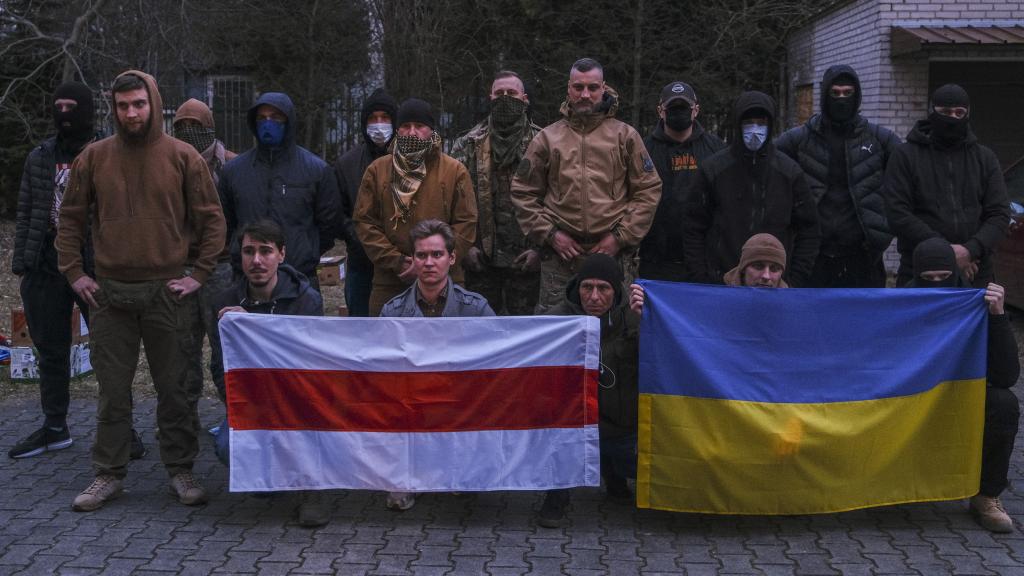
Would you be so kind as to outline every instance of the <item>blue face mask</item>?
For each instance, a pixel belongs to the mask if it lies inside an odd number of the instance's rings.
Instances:
[[[277,147],[281,145],[285,137],[286,124],[278,122],[268,119],[257,122],[257,134],[259,142],[270,147]]]
[[[753,151],[759,150],[763,145],[767,139],[768,133],[768,126],[751,124],[742,126],[742,130],[744,143],[747,149]]]

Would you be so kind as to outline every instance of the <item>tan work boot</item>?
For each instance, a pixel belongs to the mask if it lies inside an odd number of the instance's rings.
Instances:
[[[979,494],[971,498],[969,502],[969,510],[976,522],[989,531],[997,533],[1011,533],[1014,529],[1012,520],[1006,512],[998,497],[992,497]]]
[[[195,478],[191,472],[183,472],[172,477],[170,483],[170,489],[172,494],[176,495],[180,503],[187,505],[197,505],[206,503],[207,496],[205,491]]]
[[[87,488],[74,499],[72,507],[75,511],[87,512],[96,510],[102,507],[106,501],[116,498],[122,493],[123,485],[122,480],[110,475],[98,475]]]

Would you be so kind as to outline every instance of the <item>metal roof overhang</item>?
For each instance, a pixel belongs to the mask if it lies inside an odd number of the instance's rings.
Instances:
[[[891,35],[893,56],[917,51],[932,45],[1024,45],[1024,25],[987,25],[979,23],[967,25],[893,25]]]

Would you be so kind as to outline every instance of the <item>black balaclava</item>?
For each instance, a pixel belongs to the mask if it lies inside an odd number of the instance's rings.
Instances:
[[[940,114],[933,109],[937,107],[964,107],[969,109],[969,96],[963,88],[955,84],[946,84],[935,91],[932,96],[932,109],[929,115],[931,126],[930,140],[943,147],[951,147],[964,141],[968,133],[969,114],[963,118],[959,119]]]
[[[830,93],[826,93],[826,114],[833,123],[842,125],[848,123],[855,118],[858,112],[859,103],[860,99],[859,94],[859,83],[851,74],[843,73],[838,75],[830,82],[828,87],[822,86],[823,90],[829,91],[832,85],[850,85],[855,86],[856,90],[853,96],[842,98],[833,98]]]
[[[956,264],[956,257],[953,249],[949,242],[942,238],[934,237],[920,242],[915,248],[913,254],[913,268],[915,276],[911,286],[921,288],[956,287],[960,285],[958,268]],[[921,278],[920,273],[927,271],[949,271],[953,273],[944,281],[929,281]]]
[[[56,88],[53,95],[53,100],[64,99],[70,99],[77,102],[77,106],[69,112],[60,112],[53,105],[53,114],[58,143],[64,151],[77,152],[94,137],[93,128],[94,108],[92,92],[87,85],[79,82],[65,82]]]

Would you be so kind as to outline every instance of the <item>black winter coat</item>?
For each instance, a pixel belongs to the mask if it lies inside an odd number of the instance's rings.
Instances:
[[[705,131],[698,122],[694,122],[691,136],[684,143],[673,140],[664,133],[664,121],[660,121],[644,142],[647,150],[662,181],[662,194],[650,229],[640,245],[640,259],[651,262],[683,262],[683,226],[686,192],[695,178],[697,171],[706,159],[726,147],[725,143],[715,135]]]
[[[848,187],[866,243],[865,249],[878,254],[891,244],[892,237],[885,215],[885,205],[881,189],[886,166],[893,149],[900,144],[900,139],[890,130],[871,123],[857,115],[852,133],[845,139]],[[825,196],[828,184],[830,148],[825,131],[830,129],[823,121],[822,114],[816,114],[806,123],[782,134],[776,141],[776,148],[797,162],[804,171],[815,205]]]
[[[339,158],[334,167],[340,189],[341,211],[345,217],[345,223],[340,235],[347,245],[347,257],[350,264],[362,264],[362,268],[369,268],[372,264],[365,252],[355,232],[355,224],[352,218],[357,196],[362,178],[369,164],[382,155],[387,154],[387,149],[380,149],[364,142],[349,150]]]
[[[941,237],[954,244],[962,244],[980,264],[975,283],[986,282],[993,277],[992,254],[998,242],[1006,236],[1011,216],[1005,184],[998,160],[990,149],[978,143],[970,130],[964,142],[951,148],[936,147],[930,140],[930,121],[921,119],[908,136],[907,141],[895,149],[886,171],[883,190],[890,227],[898,239],[898,248],[901,255],[900,276],[905,279],[913,277],[913,250],[920,241],[933,237]]]
[[[57,137],[51,137],[33,149],[29,154],[25,163],[17,202],[15,240],[12,262],[12,272],[17,276],[40,268],[44,243],[49,229],[50,215],[54,199]],[[84,267],[87,274],[93,275],[92,244],[87,241],[83,256]],[[91,234],[86,234],[86,238],[91,238]],[[58,273],[55,267],[51,272]]]
[[[712,284],[723,284],[723,275],[738,264],[742,245],[754,234],[769,233],[777,237],[785,246],[788,259],[785,278],[790,286],[798,287],[804,285],[809,277],[818,254],[820,239],[816,209],[803,172],[793,159],[776,151],[770,139],[756,152],[747,150],[739,133],[739,120],[746,111],[757,108],[773,113],[774,103],[764,94],[747,92],[738,99],[734,116],[737,128],[731,146],[717,153],[705,161],[687,195],[684,240],[685,265],[691,281]]]
[[[240,261],[238,240],[234,237],[237,230],[249,223],[263,219],[270,219],[282,227],[286,238],[286,262],[307,276],[315,274],[320,256],[331,248],[338,233],[340,202],[336,175],[329,165],[311,152],[294,143],[296,120],[291,101],[281,93],[268,93],[259,98],[249,111],[248,120],[251,131],[256,136],[255,111],[261,104],[269,104],[281,110],[288,118],[284,142],[279,150],[271,150],[260,144],[224,165],[218,185],[218,191],[226,221],[233,262],[237,268]]]

